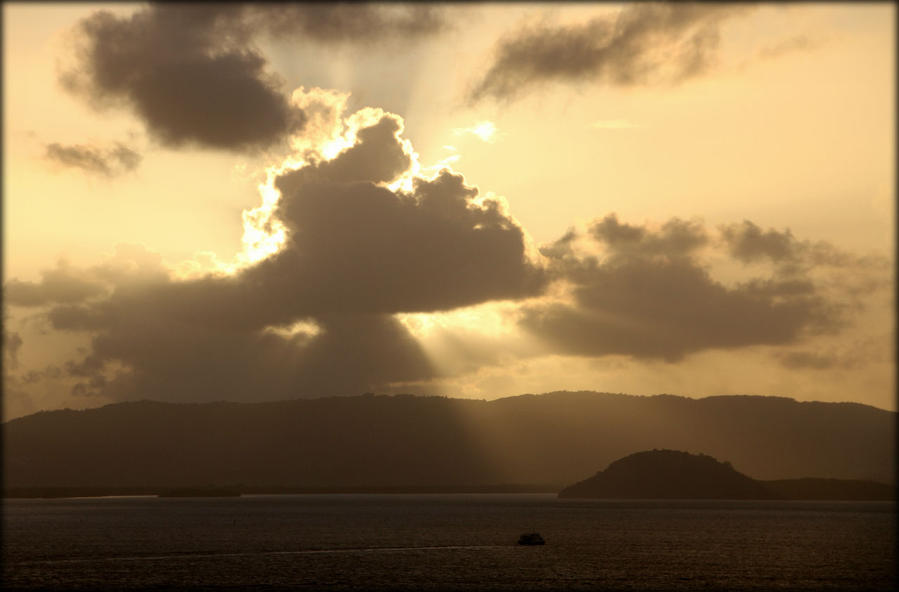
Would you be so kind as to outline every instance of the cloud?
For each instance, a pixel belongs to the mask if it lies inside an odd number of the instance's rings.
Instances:
[[[119,18],[106,11],[100,11],[82,21],[79,28],[78,65],[63,75],[63,83],[71,91],[86,95],[95,105],[126,104],[143,120],[151,137],[168,147],[189,145],[238,150],[265,147],[302,127],[304,113],[291,107],[276,81],[265,72],[265,58],[247,46],[249,32],[231,16],[237,8],[189,6],[162,4],[140,9],[128,18]]]
[[[21,377],[21,382],[25,384],[32,384],[41,381],[51,379],[58,379],[64,376],[63,370],[57,366],[51,365],[39,370],[30,370]]]
[[[317,165],[282,175],[277,182],[278,187],[282,194],[296,189],[308,180],[342,183],[366,182],[374,184],[387,182],[396,179],[411,167],[412,161],[399,137],[402,130],[400,117],[385,115],[375,123],[358,131],[355,144],[343,152],[336,158],[319,162]]]
[[[773,45],[763,47],[759,52],[759,58],[768,59],[778,58],[786,54],[795,52],[815,49],[823,45],[824,41],[820,39],[812,39],[805,35],[798,35],[781,41]]]
[[[708,349],[795,343],[808,334],[837,332],[843,325],[843,308],[825,297],[811,279],[803,277],[784,278],[776,274],[755,278],[729,285],[715,279],[700,259],[701,251],[717,244],[700,223],[672,219],[657,230],[620,223],[614,215],[591,224],[588,233],[596,253],[579,252],[575,247],[577,236],[572,231],[541,252],[552,259],[551,273],[570,288],[571,301],[534,304],[523,307],[522,327],[550,344],[556,352],[586,356],[619,354],[676,361],[690,353]]]
[[[895,336],[890,332],[873,333],[870,329],[865,332],[863,337],[850,340],[842,339],[830,345],[822,344],[811,347],[806,346],[787,351],[776,352],[774,356],[783,367],[790,369],[830,370],[835,369],[852,369],[873,363],[894,364],[891,344],[895,341]],[[883,348],[884,344],[890,344],[890,347]]]
[[[14,369],[18,367],[19,363],[18,355],[23,343],[21,336],[18,332],[8,331],[4,327],[3,334],[3,349],[5,366],[10,369]]]
[[[744,221],[740,224],[733,224],[721,227],[722,235],[730,250],[731,256],[743,262],[749,262],[764,259],[769,259],[776,262],[796,259],[798,244],[788,229],[782,232],[771,229],[764,231],[758,226],[749,221]]]
[[[108,324],[93,338],[88,356],[67,366],[68,373],[77,380],[73,392],[78,395],[119,399],[146,398],[174,400],[265,400],[312,396],[356,394],[370,390],[386,388],[391,382],[424,379],[433,375],[430,364],[418,344],[396,320],[387,315],[355,315],[325,316],[314,319],[320,330],[313,336],[302,332],[288,336],[223,322],[193,321],[185,316],[183,307],[169,307],[143,300],[115,312],[107,310],[104,315],[115,315],[115,325]],[[154,313],[155,323],[139,318],[140,311]]]
[[[8,280],[4,286],[4,296],[5,304],[11,306],[34,307],[55,304],[63,304],[78,303],[90,298],[102,295],[106,289],[102,282],[95,278],[86,277],[81,271],[72,268],[66,261],[60,261],[55,269],[41,271],[41,280],[37,282],[21,281],[15,278]]]
[[[46,144],[45,158],[63,166],[82,169],[86,172],[111,177],[132,171],[138,167],[142,159],[141,155],[124,144],[116,143],[113,148],[103,149],[94,146],[82,145],[64,145],[57,143]]]
[[[644,255],[662,255],[668,257],[687,256],[708,242],[706,231],[698,221],[685,221],[675,218],[665,223],[658,232],[653,232],[646,228],[620,223],[615,215],[610,215],[590,226],[589,232],[596,241],[606,245],[614,256],[620,258]]]
[[[466,186],[463,177],[444,171],[431,179],[415,178],[411,191],[391,190],[383,184],[397,178],[411,166],[411,160],[398,135],[401,129],[399,119],[385,114],[378,122],[358,132],[357,143],[334,159],[282,174],[274,183],[281,195],[274,217],[286,228],[287,240],[281,251],[245,272],[249,284],[271,286],[263,292],[270,299],[290,294],[287,304],[298,313],[345,312],[389,313],[445,310],[491,300],[518,298],[539,293],[545,282],[542,270],[527,258],[523,231],[496,200],[480,197],[476,188]],[[265,306],[273,310],[280,306],[270,300]]]
[[[75,64],[60,76],[65,88],[88,99],[95,107],[126,106],[145,123],[150,136],[167,147],[192,146],[237,151],[253,151],[268,148],[303,130],[307,118],[305,112],[287,98],[278,79],[266,70],[267,62],[252,43],[260,34],[321,43],[370,43],[390,39],[405,40],[434,33],[444,28],[443,12],[427,7],[406,6],[289,4],[162,4],[141,8],[128,17],[119,18],[107,11],[99,11],[80,22],[76,35]]]
[[[144,246],[121,244],[116,246],[114,255],[101,264],[82,269],[76,268],[63,259],[57,262],[56,268],[40,271],[41,279],[36,282],[20,280],[14,277],[6,281],[3,287],[4,305],[16,307],[41,307],[54,306],[59,310],[105,299],[115,290],[130,291],[168,281],[170,273],[164,266],[160,255],[149,252]]]
[[[323,392],[339,394],[366,392],[384,388],[391,383],[426,379],[434,376],[435,372],[421,347],[404,326],[390,315],[328,315],[316,318],[322,329],[321,335],[313,339],[302,352],[297,370],[297,391],[306,393]]]
[[[381,43],[387,41],[406,41],[439,33],[447,29],[448,24],[443,10],[434,6],[410,4],[324,3],[273,3],[269,4],[254,4],[247,7],[245,18],[254,29],[261,29],[273,36],[303,36],[320,43]]]
[[[289,294],[280,295],[284,302],[274,311],[258,308],[266,299],[242,277],[207,277],[196,280],[181,281],[170,278],[149,283],[128,282],[125,278],[116,279],[111,296],[99,301],[53,306],[45,316],[56,331],[86,332],[91,336],[87,354],[64,365],[75,395],[99,397],[109,400],[144,398],[172,400],[264,400],[311,396],[353,394],[387,386],[392,381],[425,379],[432,375],[430,364],[416,342],[392,316],[381,314],[326,314],[302,317],[303,322],[276,332],[268,329],[283,326]]]
[[[356,141],[332,159],[312,159],[296,169],[282,171],[273,182],[281,196],[270,215],[286,230],[281,250],[230,275],[209,275],[183,280],[162,271],[158,260],[137,249],[120,252],[115,260],[77,274],[65,268],[59,281],[47,274],[42,282],[9,284],[18,305],[52,304],[44,317],[56,331],[87,332],[92,338],[86,355],[64,366],[78,394],[116,399],[148,397],[178,400],[280,398],[384,390],[391,384],[430,380],[437,374],[418,343],[394,313],[444,310],[489,301],[538,295],[547,282],[542,268],[527,258],[523,231],[498,201],[484,198],[460,176],[445,171],[430,179],[415,177],[409,189],[387,187],[411,171],[412,149],[401,137],[401,118],[370,109],[351,132]],[[104,291],[75,290],[77,277]]]
[[[719,227],[721,240],[726,247],[730,256],[744,264],[769,263],[775,266],[778,274],[784,277],[802,275],[814,269],[842,269],[840,282],[844,290],[850,292],[875,288],[884,284],[884,270],[889,268],[890,264],[884,257],[868,255],[858,255],[844,251],[825,241],[814,242],[797,240],[789,229],[781,231],[774,229],[763,230],[750,221]]]
[[[567,26],[540,25],[523,30],[500,41],[496,48],[492,65],[469,92],[469,101],[473,103],[489,97],[496,99],[513,99],[533,88],[552,81],[573,82],[591,81],[612,86],[629,86],[662,83],[678,83],[704,73],[714,65],[717,55],[721,24],[724,20],[752,8],[738,5],[664,3],[660,4],[639,3],[624,8],[616,14],[597,17],[582,24]]]

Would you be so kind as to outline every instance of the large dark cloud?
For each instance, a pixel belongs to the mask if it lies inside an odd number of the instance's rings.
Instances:
[[[278,292],[297,293],[302,286],[314,286],[293,299],[295,305],[314,310],[413,312],[444,310],[494,299],[517,298],[537,293],[541,286],[541,273],[526,262],[522,230],[502,214],[496,204],[488,202],[483,206],[473,206],[470,201],[476,191],[465,186],[460,177],[444,173],[432,182],[419,181],[411,194],[400,194],[367,183],[353,184],[310,183],[285,198],[286,221],[291,234],[287,249],[247,273],[248,277],[278,288]]]
[[[476,205],[477,189],[465,186],[462,176],[444,172],[432,180],[417,179],[411,193],[395,192],[372,182],[389,178],[406,160],[394,135],[396,122],[388,117],[367,131],[372,135],[332,162],[286,174],[276,182],[283,195],[277,214],[288,228],[288,245],[278,254],[246,273],[253,281],[274,286],[268,293],[292,293],[292,304],[311,310],[383,312],[410,312],[444,310],[494,299],[518,298],[540,292],[544,279],[541,271],[526,259],[523,230],[504,213],[498,203],[488,199]],[[368,174],[370,180],[354,179],[347,168]]]
[[[557,81],[574,82],[593,81],[614,86],[628,86],[661,82],[676,83],[706,72],[716,60],[722,20],[751,8],[740,5],[668,3],[660,4],[638,3],[624,8],[613,16],[600,16],[581,24],[566,26],[541,25],[520,31],[498,43],[492,65],[470,91],[469,100],[473,102],[489,97],[497,99],[510,99],[546,82]]]
[[[80,169],[89,173],[110,177],[122,174],[136,169],[142,160],[142,156],[131,148],[118,142],[110,148],[102,148],[95,146],[77,144],[73,145],[64,145],[57,143],[50,143],[45,148],[45,159],[63,166]]]
[[[92,340],[89,356],[67,366],[68,373],[80,380],[75,387],[75,394],[104,396],[116,399],[145,398],[172,400],[265,400],[309,396],[354,394],[388,387],[391,382],[427,379],[433,376],[433,370],[419,345],[399,322],[387,315],[358,315],[326,316],[315,319],[320,332],[285,335],[221,323],[185,319],[179,307],[166,319],[167,308],[142,301],[143,306],[119,309],[114,313],[115,323],[98,331]],[[154,321],[141,316],[140,311],[154,314]]]
[[[75,66],[61,75],[65,88],[87,97],[95,106],[126,105],[144,122],[151,137],[171,148],[188,145],[240,151],[266,148],[301,130],[307,117],[303,111],[290,103],[278,79],[266,70],[266,60],[253,44],[255,37],[265,34],[324,43],[372,42],[385,39],[405,39],[439,31],[444,23],[437,12],[427,7],[402,7],[358,4],[167,4],[152,4],[123,19],[101,10],[79,23]]]
[[[174,400],[267,399],[308,395],[355,394],[397,381],[430,378],[431,367],[416,341],[392,316],[380,314],[308,315],[298,317],[291,314],[290,294],[280,294],[277,309],[265,308],[269,301],[262,292],[270,286],[251,286],[244,277],[208,277],[187,281],[160,278],[153,282],[139,282],[122,275],[113,280],[113,293],[106,299],[51,307],[46,317],[55,330],[86,332],[92,336],[87,356],[66,366],[68,373],[78,381],[75,393],[101,395],[115,399],[145,397]],[[289,324],[296,320],[306,320],[309,327],[290,333],[270,330],[276,325]]]
[[[249,32],[232,17],[238,9],[164,4],[141,9],[126,19],[102,10],[81,22],[77,70],[65,72],[63,80],[69,89],[85,94],[97,105],[124,103],[144,122],[151,137],[168,146],[195,145],[238,150],[265,147],[302,127],[304,118],[302,112],[291,107],[277,82],[265,72],[266,59],[247,45]]]
[[[692,352],[713,348],[730,348],[763,344],[773,345],[793,343],[809,333],[836,331],[843,321],[841,308],[823,296],[809,278],[770,275],[728,285],[716,280],[695,253],[711,241],[702,225],[674,219],[657,230],[620,223],[613,215],[591,225],[589,235],[600,249],[600,255],[579,254],[573,250],[571,233],[543,252],[552,259],[556,277],[570,284],[573,302],[526,306],[521,322],[523,327],[551,343],[556,351],[587,356],[618,354],[675,361]]]
[[[411,192],[389,190],[384,184],[403,174],[412,164],[399,137],[401,122],[387,114],[356,134],[357,142],[335,158],[282,174],[275,183],[282,196],[274,215],[287,229],[286,243],[279,252],[235,274],[180,281],[159,273],[157,262],[146,260],[140,266],[110,265],[94,268],[80,278],[106,282],[110,294],[95,298],[68,273],[69,292],[49,281],[9,284],[19,305],[52,304],[45,317],[55,330],[85,332],[92,336],[88,354],[66,368],[79,382],[76,392],[118,398],[146,397],[189,400],[219,398],[244,399],[351,393],[387,388],[392,383],[428,380],[435,373],[416,340],[391,313],[442,310],[497,299],[507,299],[539,294],[545,284],[544,272],[526,257],[523,230],[492,200],[475,201],[477,189],[465,185],[462,177],[445,172],[431,180],[417,179]]]

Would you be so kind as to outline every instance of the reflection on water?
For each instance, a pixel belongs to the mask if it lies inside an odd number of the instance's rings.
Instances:
[[[3,586],[38,588],[130,589],[162,587],[261,586],[278,589],[445,589],[708,589],[895,589],[896,504],[889,502],[618,501],[560,500],[546,494],[330,495],[247,496],[239,498],[92,498],[4,501]],[[516,546],[520,533],[540,532],[548,544],[541,547]]]

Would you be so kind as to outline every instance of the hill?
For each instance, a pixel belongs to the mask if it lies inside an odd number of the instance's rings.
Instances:
[[[650,499],[736,499],[831,500],[890,500],[895,498],[895,487],[870,481],[804,478],[800,479],[765,481],[755,480],[735,470],[729,462],[721,462],[707,455],[670,450],[653,450],[639,452],[613,462],[606,469],[587,479],[565,488],[557,495],[561,498]]]
[[[611,461],[640,450],[666,448],[706,453],[730,460],[754,478],[774,480],[801,477],[894,481],[896,413],[854,403],[811,403],[776,397],[728,396],[695,399],[666,395],[646,397],[586,392],[561,392],[485,401],[404,395],[341,397],[261,403],[176,404],[146,401],[115,404],[93,409],[41,412],[4,423],[4,488],[45,487],[162,488],[242,485],[243,490],[404,488],[453,491],[480,490],[501,484],[527,484],[544,491],[555,491]]]
[[[729,463],[721,462],[707,455],[671,450],[654,450],[635,453],[610,464],[607,469],[598,473],[592,477],[563,489],[558,496],[562,498],[631,498],[654,499],[658,498],[677,499],[768,499],[774,497],[761,483],[735,470]]]

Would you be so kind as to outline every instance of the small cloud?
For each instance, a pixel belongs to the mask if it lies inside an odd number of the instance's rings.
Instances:
[[[443,145],[442,147],[446,150],[452,151],[454,152],[458,151],[457,148],[451,145]]]
[[[3,331],[3,345],[4,361],[9,369],[13,369],[17,368],[19,364],[19,360],[18,355],[23,343],[23,340],[18,332],[11,332]]]
[[[121,143],[117,143],[111,148],[101,148],[94,146],[76,144],[72,145],[64,145],[57,143],[52,143],[45,146],[45,158],[65,167],[78,168],[88,173],[111,177],[132,171],[138,167],[142,159],[141,154]]]
[[[759,57],[763,59],[771,59],[780,57],[785,54],[797,51],[811,50],[817,48],[823,44],[823,40],[819,39],[811,39],[804,35],[799,35],[782,41],[776,44],[762,48],[759,52]]]
[[[590,127],[597,129],[611,130],[630,129],[645,127],[641,124],[637,124],[624,119],[612,119],[608,120],[599,120],[592,123]]]
[[[558,82],[600,84],[611,87],[626,87],[677,84],[713,71],[718,60],[720,41],[726,20],[754,10],[752,5],[704,3],[648,3],[638,2],[609,14],[605,14],[584,22],[567,25],[546,23],[524,28],[500,40],[495,47],[491,65],[473,85],[468,94],[469,105],[487,98],[508,101],[547,84]]]
[[[471,134],[479,137],[482,141],[490,143],[495,142],[497,129],[493,122],[485,120],[471,127],[465,128],[455,128],[452,132],[456,135]]]

